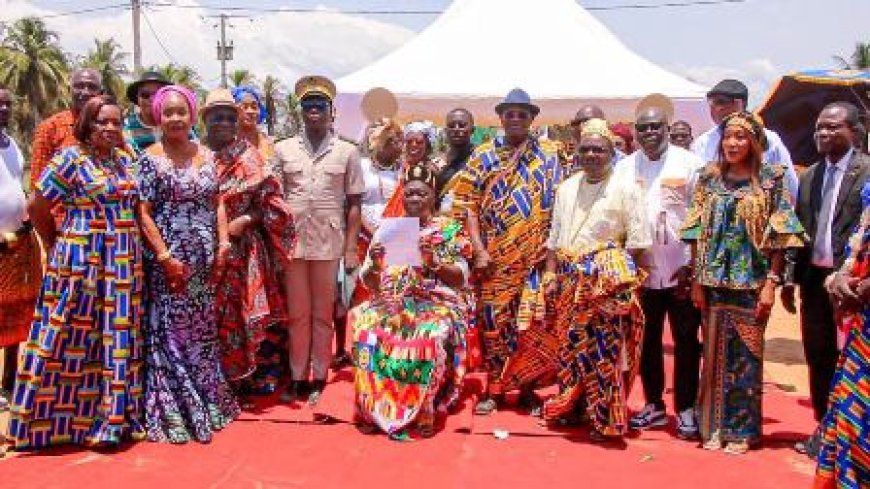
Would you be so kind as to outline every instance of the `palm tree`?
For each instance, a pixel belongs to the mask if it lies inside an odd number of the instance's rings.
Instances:
[[[301,131],[302,125],[302,114],[300,101],[294,93],[289,93],[286,98],[285,103],[285,108],[287,112],[286,123],[288,134],[291,137],[296,135]]]
[[[37,123],[47,115],[69,104],[69,64],[66,56],[58,44],[58,34],[47,29],[44,21],[36,17],[26,17],[17,20],[7,29],[5,37],[0,44],[0,83],[8,87],[21,98],[18,104],[21,110],[16,111],[15,125],[20,132],[18,136],[20,141],[29,142]]]
[[[834,60],[844,69],[850,69],[859,70],[870,69],[870,43],[857,42],[855,46],[853,53],[850,55],[848,61],[846,58],[839,56],[834,56]]]
[[[245,85],[253,85],[255,82],[255,77],[251,71],[246,69],[236,69],[228,74],[228,81],[232,87],[237,87]]]
[[[174,63],[170,63],[162,66],[154,65],[148,68],[148,71],[156,71],[164,75],[171,83],[186,86],[197,93],[202,89],[201,84],[201,77],[192,67],[184,65],[178,65]]]
[[[109,91],[113,95],[117,97],[124,93],[125,89],[125,84],[121,76],[130,75],[130,71],[124,61],[129,57],[129,53],[120,51],[121,45],[112,38],[103,41],[94,38],[95,47],[81,59],[80,66],[96,69],[102,76],[103,84]]]
[[[279,79],[268,74],[263,80],[261,89],[263,100],[267,113],[266,119],[267,131],[270,136],[274,134],[277,117],[278,106],[282,97],[283,88]]]

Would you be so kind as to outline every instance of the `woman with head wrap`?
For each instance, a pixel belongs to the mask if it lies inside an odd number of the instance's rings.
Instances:
[[[592,426],[590,436],[594,442],[621,436],[627,431],[627,398],[638,364],[643,326],[643,317],[636,294],[644,278],[633,257],[652,243],[646,220],[641,190],[634,179],[613,166],[614,136],[603,119],[590,119],[582,125],[576,150],[580,171],[561,184],[556,194],[541,290],[532,304],[533,320],[531,328],[520,335],[520,349],[530,361],[507,367],[521,380],[533,381],[553,372],[547,368],[555,368],[561,392],[543,405],[544,420],[552,422],[584,407]],[[546,346],[541,349],[534,349],[536,341]],[[537,373],[534,368],[539,364],[545,366]]]
[[[361,201],[361,209],[362,225],[360,238],[358,242],[358,254],[360,261],[364,259],[370,240],[380,223],[387,205],[399,185],[403,135],[402,128],[391,118],[383,118],[371,126],[367,140],[370,156],[361,160],[365,189]],[[348,305],[360,303],[368,298],[367,290],[357,283],[356,275],[344,276],[340,273],[339,281],[343,289],[349,287],[353,288],[352,298],[340,300],[336,308],[334,320],[336,341],[336,350],[331,367],[336,369],[349,365],[350,359],[346,351],[346,314]]]
[[[415,165],[423,165],[437,173],[434,162],[431,160],[432,154],[438,138],[437,128],[429,121],[416,121],[406,125],[403,131],[403,144],[404,149],[400,166],[403,172]],[[403,215],[402,182],[400,181],[398,187],[384,209],[383,217],[399,217]]]
[[[434,434],[435,414],[445,412],[457,401],[463,380],[465,359],[465,330],[468,319],[468,306],[461,291],[467,284],[471,251],[470,242],[460,233],[461,225],[452,218],[435,216],[435,173],[425,165],[415,165],[405,172],[402,198],[405,216],[419,219],[420,228],[419,245],[422,262],[420,266],[385,264],[385,247],[377,241],[371,245],[360,273],[364,283],[372,292],[373,298],[350,311],[354,345],[356,422],[365,433],[379,428],[395,439],[407,439],[415,434],[426,437]]]
[[[259,151],[264,161],[268,161],[274,154],[274,144],[269,136],[259,131],[258,126],[266,121],[268,112],[260,94],[255,88],[247,86],[240,86],[232,89],[232,94],[240,113],[238,137],[247,141]]]
[[[717,160],[709,164],[700,174],[691,206],[682,229],[682,239],[690,243],[692,248],[694,279],[691,290],[692,301],[703,314],[704,360],[698,399],[699,426],[705,449],[718,450],[724,446],[728,454],[743,454],[762,437],[762,372],[764,332],[774,301],[775,288],[781,283],[785,249],[803,247],[805,239],[804,231],[794,212],[788,190],[783,180],[786,167],[775,162],[763,163],[765,140],[763,125],[757,117],[747,112],[737,112],[725,117],[720,126],[722,134]]]
[[[213,278],[220,274],[226,263],[230,245],[228,236],[226,210],[219,196],[217,169],[213,154],[208,148],[188,140],[187,136],[196,118],[197,108],[195,95],[183,86],[169,85],[158,90],[152,97],[152,114],[161,131],[161,139],[149,147],[140,159],[141,223],[146,244],[151,251],[146,260],[146,273],[148,280],[147,320],[144,329],[146,341],[146,426],[150,440],[183,443],[190,441],[209,442],[214,432],[223,428],[239,414],[239,408],[220,366]]]

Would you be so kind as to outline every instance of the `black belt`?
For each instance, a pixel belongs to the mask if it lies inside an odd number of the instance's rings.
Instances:
[[[17,244],[18,240],[28,235],[33,229],[32,223],[28,220],[23,222],[22,226],[12,233],[15,235],[15,240],[8,242],[0,236],[0,252],[4,252],[13,249]]]

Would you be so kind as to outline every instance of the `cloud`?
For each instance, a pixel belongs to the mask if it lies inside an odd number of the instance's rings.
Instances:
[[[769,59],[763,58],[756,58],[744,62],[734,67],[727,67],[710,65],[694,66],[671,66],[671,70],[680,75],[703,86],[711,87],[721,80],[727,78],[738,79],[745,83],[749,89],[750,97],[749,106],[753,107],[764,100],[769,90],[782,74],[783,70]]]
[[[226,37],[234,44],[234,60],[228,63],[228,71],[245,68],[262,77],[268,73],[278,77],[290,87],[301,74],[316,73],[337,77],[363,67],[395,49],[412,37],[414,32],[399,26],[362,17],[347,15],[321,8],[317,13],[259,13],[250,18],[237,17],[230,19]],[[141,27],[144,66],[174,62],[193,66],[202,76],[204,85],[211,88],[219,83],[220,65],[216,58],[216,45],[220,35],[219,19],[208,17],[215,13],[197,7],[201,4],[194,0],[181,0],[174,3],[192,8],[162,7],[145,7]],[[129,10],[46,18],[47,26],[59,34],[61,47],[75,55],[82,55],[92,47],[94,38],[106,39],[113,36],[130,55],[129,64],[132,68],[132,22]],[[59,12],[40,8],[27,1],[13,0],[4,5],[4,18],[14,19],[28,15],[48,16]],[[71,10],[68,5],[58,11]]]

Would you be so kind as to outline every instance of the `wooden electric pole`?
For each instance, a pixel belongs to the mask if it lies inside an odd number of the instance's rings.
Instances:
[[[134,77],[138,77],[142,72],[142,57],[140,35],[141,0],[131,0],[132,4],[133,39],[133,59]]]

